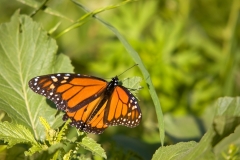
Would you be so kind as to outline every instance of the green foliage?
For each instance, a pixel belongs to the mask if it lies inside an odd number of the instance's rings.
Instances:
[[[46,99],[33,93],[28,87],[27,83],[30,78],[38,75],[59,72],[73,72],[72,62],[76,72],[110,78],[120,74],[135,63],[140,64],[140,69],[144,76],[142,81],[146,83],[138,96],[143,114],[143,120],[140,127],[129,129],[118,127],[110,127],[100,136],[93,136],[103,146],[109,158],[136,159],[150,159],[156,149],[153,159],[183,159],[239,159],[239,131],[239,98],[233,98],[227,97],[219,99],[213,107],[212,103],[219,97],[230,96],[234,97],[240,94],[239,80],[240,70],[240,54],[239,42],[240,38],[239,21],[239,0],[222,1],[214,0],[185,1],[177,0],[149,1],[140,0],[114,1],[110,0],[98,1],[91,1],[81,0],[67,1],[45,0],[41,1],[25,0],[17,0],[21,3],[10,3],[6,0],[2,0],[0,7],[1,16],[0,37],[0,119],[7,122],[0,122],[4,129],[0,139],[6,142],[0,144],[0,159],[26,159],[24,154],[29,155],[29,159],[85,159],[102,159],[107,156],[100,146],[80,132],[77,137],[75,131],[68,127],[67,122],[63,127],[62,113],[56,115],[56,109],[50,107]],[[148,88],[154,96],[153,85],[156,92],[153,102],[158,103],[160,98],[163,111],[167,114],[162,118],[160,106],[154,109]],[[134,78],[129,81],[123,80],[124,85],[133,90],[139,90],[139,86],[135,85]],[[164,136],[163,123],[166,131],[165,147],[160,148],[160,142]],[[138,74],[136,67],[123,74],[125,76]],[[33,17],[19,15],[16,8],[21,8],[21,12]],[[9,23],[1,23],[8,20],[13,12],[16,12]],[[50,36],[57,37],[58,46]],[[58,47],[59,51],[69,56],[56,53]],[[159,127],[161,132],[159,141]],[[90,156],[90,152],[95,154]],[[152,87],[150,77],[153,83]],[[82,144],[86,139],[86,143]]]
[[[240,146],[239,139],[240,141],[239,133],[240,135],[240,108],[239,110],[240,102],[240,97],[232,98],[226,97],[224,98],[219,98],[214,107],[215,113],[212,125],[205,134],[202,138],[199,143],[191,142],[178,143],[178,144],[170,146],[159,148],[154,155],[152,159],[158,159],[164,157],[163,159],[180,160],[188,160],[197,159],[201,160],[210,159],[223,159],[227,157],[231,157],[236,159],[240,159],[240,155],[238,153],[238,149]],[[226,150],[229,150],[227,155],[225,154]],[[233,146],[229,149],[228,146]],[[229,152],[230,150],[233,152]],[[172,154],[169,153],[172,152]]]
[[[45,107],[47,104],[43,97],[34,97],[28,86],[28,81],[33,77],[42,74],[63,71],[69,71],[73,70],[69,63],[69,59],[65,56],[61,55],[56,55],[56,48],[57,50],[56,42],[48,37],[46,32],[40,29],[39,25],[26,16],[19,16],[18,11],[12,18],[10,23],[2,24],[0,30],[0,40],[1,44],[0,48],[0,52],[2,59],[0,63],[0,80],[1,86],[0,97],[0,109],[6,112],[13,121],[14,123],[23,125],[31,131],[36,139],[43,139],[43,129],[37,118],[41,116],[50,121],[52,126],[58,126],[62,124],[60,117],[54,118],[55,110],[49,107]],[[58,66],[59,68],[54,69],[54,66]]]
[[[51,127],[46,120],[42,117],[40,117],[40,121],[43,126],[44,126],[46,133],[46,142],[47,140],[49,144],[52,145],[59,143],[60,143],[61,140],[65,138],[65,133],[68,128],[68,127],[70,120],[66,121],[64,125],[59,132],[54,130],[55,129],[51,129]]]
[[[98,144],[92,139],[88,137],[83,137],[81,141],[82,142],[78,142],[78,139],[71,141],[64,136],[68,125],[70,121],[64,124],[64,125],[60,132],[57,131],[51,128],[50,127],[50,126],[44,118],[40,117],[40,120],[45,129],[46,137],[45,141],[41,144],[37,142],[30,131],[23,126],[6,122],[0,123],[1,129],[0,134],[0,138],[6,142],[7,144],[8,142],[8,147],[12,147],[17,144],[20,143],[25,143],[30,144],[31,148],[27,151],[25,153],[26,156],[33,156],[34,153],[48,150],[49,153],[54,153],[52,160],[59,159],[63,154],[64,160],[68,159],[72,159],[69,157],[73,156],[73,153],[77,154],[79,146],[81,146],[85,149],[90,151],[94,154],[98,155],[106,159],[106,155],[104,151],[99,144]],[[72,150],[66,151],[62,149],[64,147],[63,143],[64,144],[70,143],[76,145],[75,150]],[[80,156],[76,155],[75,155],[76,158]]]
[[[199,121],[196,117],[188,115],[189,116],[182,116],[174,117],[169,114],[165,114],[164,117],[166,129],[166,131],[169,135],[169,136],[173,137],[177,139],[187,140],[191,139],[194,140],[198,137],[201,137],[202,132],[199,126]],[[211,120],[207,122],[211,122]],[[186,123],[187,121],[187,125]],[[180,126],[182,127],[179,127]]]
[[[178,158],[187,153],[188,153],[188,151],[195,147],[197,143],[193,141],[189,141],[191,142],[181,142],[177,144],[170,146],[161,147],[159,150],[157,150],[155,154],[154,154],[152,159],[155,160],[162,160],[160,159],[169,160],[178,159]]]
[[[7,122],[1,122],[0,125],[1,129],[0,134],[0,139],[5,141],[6,142],[7,142],[9,148],[14,146],[15,145],[19,143],[28,143],[36,146],[37,149],[38,147],[38,151],[41,148],[37,141],[35,139],[31,132],[26,128],[24,126],[11,123]]]
[[[223,151],[222,155],[224,159],[229,160],[237,160],[240,156],[239,147],[235,146],[237,145],[232,144],[228,146],[230,147],[229,148],[227,152],[228,153],[224,153]]]
[[[55,153],[52,159],[59,159],[60,155],[63,155],[64,159],[63,157],[64,160],[71,159],[71,156],[75,156],[73,157],[77,158],[80,156],[75,153],[78,153],[79,146],[82,146],[83,148],[92,152],[92,154],[98,155],[106,159],[107,158],[106,154],[101,146],[95,142],[92,138],[86,137],[84,136],[81,140],[81,142],[78,142],[78,139],[70,140],[65,136],[70,120],[67,121],[64,125],[59,132],[50,128],[50,126],[47,122],[46,120],[41,117],[40,116],[41,122],[44,125],[46,133],[46,140],[44,140],[50,144],[49,152]],[[62,150],[62,149],[64,145],[62,144],[67,144],[70,142],[73,146],[74,144],[75,148],[74,150],[70,149],[69,151]]]
[[[13,122],[1,122],[0,139],[7,143],[9,148],[17,144],[22,143],[29,144],[30,148],[25,153],[25,155],[39,157],[34,153],[39,152],[48,151],[50,155],[54,154],[53,159],[59,159],[60,155],[65,155],[66,159],[72,153],[71,150],[67,153],[63,150],[64,144],[72,143],[73,144],[78,145],[78,139],[71,141],[66,138],[65,133],[67,130],[68,121],[58,132],[51,127],[58,127],[63,123],[61,119],[62,113],[55,117],[56,110],[48,106],[45,100],[45,98],[32,93],[27,84],[29,79],[35,76],[55,72],[72,72],[72,67],[68,58],[61,54],[57,55],[56,52],[57,47],[54,40],[47,36],[47,33],[42,30],[37,23],[33,22],[30,17],[21,15],[17,11],[12,17],[11,22],[1,25],[0,30],[1,35],[0,38],[1,45],[0,49],[0,53],[3,60],[0,64],[1,71],[0,78],[1,83],[0,100],[1,105],[0,109],[6,112]],[[99,145],[89,138],[87,142],[85,137],[80,144],[92,152],[106,158],[106,155]],[[77,154],[78,150],[75,151]]]
[[[93,139],[88,137],[84,137],[80,143],[78,144],[80,145],[86,149],[90,151],[94,154],[96,154],[106,159],[107,159],[107,157],[102,147],[98,144]]]

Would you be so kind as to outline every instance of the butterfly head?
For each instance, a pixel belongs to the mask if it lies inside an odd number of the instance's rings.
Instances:
[[[117,76],[116,76],[114,77],[113,77],[110,83],[113,83],[114,87],[115,86],[119,85],[119,80]]]

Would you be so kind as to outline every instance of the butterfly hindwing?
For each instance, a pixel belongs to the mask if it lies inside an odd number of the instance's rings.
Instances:
[[[74,112],[66,112],[66,114],[64,116],[64,120],[66,120],[69,118],[72,120],[71,125],[74,126],[79,129],[86,132],[91,133],[99,134],[103,132],[108,126],[102,121],[104,106],[101,107],[99,111],[95,114],[93,114],[96,109],[97,106],[101,103],[102,97],[101,95],[100,97],[85,105],[85,106],[78,110]]]
[[[107,111],[105,115],[105,118],[108,125],[114,126],[119,125],[123,125],[129,127],[133,127],[137,126],[140,122],[142,117],[141,116],[141,111],[138,103],[136,98],[129,90],[122,86],[116,86],[112,94],[108,104]]]

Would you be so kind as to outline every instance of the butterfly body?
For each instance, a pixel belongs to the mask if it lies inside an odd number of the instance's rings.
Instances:
[[[140,123],[142,116],[140,108],[136,98],[132,94],[128,89],[120,85],[119,84],[119,80],[117,76],[113,78],[109,83],[103,79],[97,77],[85,75],[78,74],[58,73],[59,74],[54,74],[39,76],[34,78],[29,81],[29,87],[35,92],[46,97],[55,103],[57,108],[67,113],[63,116],[63,120],[72,119],[71,125],[85,132],[99,134],[103,132],[108,126],[123,125],[129,127],[135,127]]]

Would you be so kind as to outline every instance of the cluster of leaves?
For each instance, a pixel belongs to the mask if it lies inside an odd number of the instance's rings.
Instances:
[[[1,155],[1,159],[13,159],[18,158],[8,153],[10,152],[5,149],[13,147],[13,151],[17,148],[13,145],[20,144],[27,144],[29,149],[25,151],[24,156],[31,156],[35,159],[40,159],[44,157],[46,159],[50,159],[54,160],[61,159],[67,160],[75,158],[84,158],[84,155],[76,154],[79,152],[79,148],[81,147],[92,152],[92,153],[100,156],[106,159],[106,155],[104,151],[99,144],[98,144],[92,139],[83,135],[83,132],[79,133],[78,138],[68,139],[65,134],[68,127],[70,121],[66,122],[59,132],[51,128],[47,121],[42,117],[40,117],[40,120],[45,129],[45,133],[46,132],[44,141],[38,142],[34,137],[30,130],[23,126],[13,123],[6,122],[0,123],[1,130],[0,133],[0,139],[4,140],[8,144],[1,146],[6,146],[0,153],[6,153],[6,155],[2,156]],[[72,149],[66,149],[68,143],[73,145]]]
[[[86,159],[87,150],[106,159],[106,155],[102,148],[91,139],[80,133],[77,138],[69,138],[66,134],[69,130],[66,123],[62,128],[62,114],[55,116],[56,110],[48,106],[49,102],[43,97],[35,95],[27,86],[28,80],[38,75],[60,72],[73,72],[73,68],[68,57],[61,54],[56,54],[58,47],[55,40],[48,35],[59,37],[66,33],[70,35],[59,40],[60,46],[72,59],[75,66],[79,67],[77,63],[81,62],[81,67],[101,73],[106,77],[118,74],[133,64],[131,58],[138,63],[151,94],[156,108],[158,123],[153,122],[154,117],[148,112],[154,108],[149,106],[149,93],[144,91],[140,102],[148,104],[141,108],[144,113],[144,132],[138,132],[139,137],[150,143],[154,143],[159,140],[159,134],[156,128],[160,128],[161,143],[164,139],[163,119],[158,99],[159,96],[165,111],[172,111],[176,113],[202,113],[207,114],[200,120],[208,126],[207,132],[197,133],[199,142],[183,142],[168,146],[159,148],[153,156],[154,159],[239,159],[239,127],[240,107],[239,98],[220,98],[214,107],[210,107],[210,111],[204,109],[213,99],[223,95],[230,95],[234,96],[239,94],[239,83],[237,79],[239,72],[239,48],[235,40],[239,38],[238,34],[234,35],[234,29],[237,25],[236,20],[236,6],[240,6],[238,0],[233,0],[230,20],[225,30],[225,36],[219,38],[218,32],[206,24],[202,25],[203,21],[198,13],[194,14],[189,10],[199,5],[204,5],[204,0],[190,4],[190,1],[177,1],[172,0],[164,2],[156,1],[137,1],[137,8],[127,5],[118,9],[115,15],[120,18],[106,16],[110,21],[118,26],[126,36],[132,46],[126,41],[116,28],[99,18],[97,14],[123,5],[131,1],[124,1],[116,5],[110,5],[91,12],[77,1],[73,0],[74,4],[87,13],[76,21],[69,18],[55,9],[46,6],[47,1],[42,2],[27,0],[18,0],[35,9],[28,15],[36,15],[35,20],[42,21],[37,13],[41,10],[48,14],[65,19],[72,23],[69,27],[56,35],[55,31],[61,27],[60,23],[48,23],[49,17],[44,17],[46,28],[52,28],[46,32],[28,16],[23,16],[16,12],[9,23],[1,24],[0,29],[0,87],[0,110],[6,111],[7,117],[1,111],[0,134],[0,139],[4,141],[0,147],[0,153],[1,159],[25,158],[20,156],[25,150],[25,155],[30,155],[36,159],[56,159],[60,158],[69,159]],[[198,130],[194,118],[175,119],[169,114],[164,117],[168,136],[170,142],[178,142],[177,138],[184,137],[186,141],[192,139],[192,133]],[[131,157],[149,159],[153,153],[145,157],[144,153],[152,146],[146,143],[139,144],[131,141],[132,139],[122,139],[118,137],[118,141],[125,143],[124,147],[133,145],[130,150],[139,149],[135,152],[125,152],[118,149],[112,150],[111,157],[119,157],[123,159]],[[81,26],[82,34],[86,34],[86,28],[98,29],[102,37],[98,38],[89,36],[91,41],[98,43],[98,48],[92,47],[92,42],[80,39],[74,30],[70,33],[68,31]],[[101,24],[114,33],[119,40],[114,39],[112,33],[101,33],[99,28],[92,22],[90,27],[86,22],[94,18]],[[75,43],[85,51],[81,54],[71,55],[67,49],[63,49],[65,45],[71,45]],[[123,80],[124,85],[133,88],[139,89],[138,83],[140,79],[136,78],[132,80]],[[150,76],[144,67],[139,54],[150,72],[158,94],[156,95],[152,86]],[[133,7],[138,15],[129,15]],[[191,21],[193,15],[197,17],[199,23]],[[21,148],[20,153],[12,153],[17,148]],[[8,115],[13,122],[1,122],[8,119]],[[123,53],[125,48],[129,53],[129,57]],[[16,145],[23,143],[28,145],[23,147]],[[138,49],[139,56],[131,47]],[[98,54],[90,54],[98,49]],[[221,6],[230,3],[226,1]],[[203,7],[207,11],[212,9]],[[228,11],[223,13],[227,17]],[[225,41],[223,45],[218,41]],[[13,150],[6,148],[13,146]],[[160,6],[166,7],[159,10]],[[213,4],[218,0],[212,0]],[[88,50],[91,53],[85,54]],[[113,71],[113,67],[118,69]],[[161,146],[158,142],[157,147]]]
[[[83,135],[82,133],[75,138],[70,139],[65,135],[67,131],[69,122],[67,122],[58,132],[58,129],[54,130],[52,127],[57,128],[64,123],[61,119],[62,113],[55,117],[56,110],[48,106],[45,98],[34,95],[28,86],[28,80],[32,77],[36,76],[39,74],[63,71],[68,72],[72,72],[72,67],[69,58],[61,54],[57,55],[56,52],[56,43],[53,39],[49,38],[46,32],[39,28],[39,24],[32,21],[30,17],[21,15],[19,15],[19,10],[12,16],[11,23],[6,23],[1,25],[0,30],[1,35],[0,38],[1,45],[0,50],[0,54],[3,59],[0,65],[1,71],[0,80],[1,84],[0,99],[1,104],[0,109],[6,112],[12,121],[11,123],[7,121],[3,122],[0,122],[0,139],[7,143],[7,144],[1,146],[14,147],[17,144],[27,144],[29,149],[25,151],[25,156],[31,156],[36,159],[44,157],[48,159],[60,159],[61,156],[64,159],[78,158],[81,154],[77,154],[80,147],[104,158],[106,158],[106,154],[99,144],[98,144],[92,139]],[[6,153],[10,152],[5,147],[1,152],[6,154],[0,159],[14,159],[17,157]],[[71,148],[65,148],[71,144],[72,144]],[[44,57],[48,54],[47,58]]]
[[[0,109],[6,112],[13,122],[1,122],[2,129],[0,133],[0,139],[4,141],[8,145],[3,145],[10,148],[20,143],[28,144],[29,149],[25,152],[25,156],[31,156],[37,159],[44,157],[46,158],[59,159],[61,156],[63,159],[76,158],[81,158],[80,153],[78,150],[80,146],[96,155],[106,158],[106,155],[102,148],[90,138],[85,135],[82,139],[78,134],[79,139],[70,140],[65,137],[66,125],[59,132],[51,128],[59,128],[63,122],[61,119],[62,114],[60,114],[55,117],[55,109],[46,106],[50,103],[43,97],[37,96],[29,89],[28,84],[29,79],[38,75],[60,72],[65,72],[69,73],[73,72],[73,69],[68,58],[62,54],[57,54],[57,46],[55,40],[49,37],[46,31],[42,30],[39,24],[32,21],[32,19],[28,16],[20,15],[18,10],[11,18],[11,22],[2,24],[0,29],[1,35],[0,39],[1,43],[0,53],[3,60],[0,65],[1,67],[1,73],[0,80],[2,85],[1,88],[1,101],[2,105]],[[136,78],[123,80],[123,85],[129,88],[134,89],[133,92],[139,89],[139,85],[140,78],[134,77]],[[6,159],[15,158],[20,155],[12,156],[9,149],[7,151],[5,146],[2,152],[8,155],[1,158]],[[42,118],[38,119],[41,115],[44,118]],[[70,150],[67,146],[71,145]],[[75,22],[78,24],[83,22]]]
[[[212,108],[212,112],[211,113],[215,115],[213,115],[211,125],[208,130],[201,139],[198,143],[193,141],[187,142],[181,142],[177,144],[168,146],[162,147],[153,155],[153,159],[167,159],[186,160],[197,159],[201,160],[212,159],[224,160],[231,159],[240,159],[240,153],[239,151],[240,147],[239,138],[240,130],[240,97],[234,98],[226,97],[224,98],[219,98],[218,100]]]

